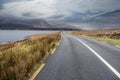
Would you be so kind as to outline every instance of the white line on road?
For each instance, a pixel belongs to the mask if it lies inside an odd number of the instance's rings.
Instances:
[[[73,37],[73,38],[77,40],[83,44],[85,46],[97,56],[109,69],[119,78],[120,78],[120,73],[113,67],[111,66],[113,65],[111,65],[103,58],[94,50],[86,44],[81,40],[77,38]]]

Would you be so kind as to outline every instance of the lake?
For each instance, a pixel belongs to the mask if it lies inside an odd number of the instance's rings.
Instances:
[[[0,43],[15,42],[13,41],[21,40],[30,35],[37,34],[47,34],[57,32],[59,31],[50,31],[42,30],[44,31],[40,30],[0,30]]]

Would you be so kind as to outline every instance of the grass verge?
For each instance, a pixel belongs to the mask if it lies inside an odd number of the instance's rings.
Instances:
[[[61,37],[61,33],[56,33],[52,34],[46,34],[34,35],[30,36],[27,38],[23,40],[19,41],[6,44],[0,45],[0,80],[27,80],[31,77],[34,72],[43,61],[52,51],[57,45],[56,44],[60,41]]]
[[[91,37],[89,38],[95,39],[101,41],[103,41],[109,44],[115,45],[115,46],[120,48],[120,40],[118,39],[111,39],[107,37],[100,37],[102,38],[95,37]]]
[[[118,47],[120,47],[120,30],[94,30],[90,31],[71,31],[67,33],[77,36],[81,36],[90,38],[95,39],[101,41],[103,41],[110,44],[114,45]]]

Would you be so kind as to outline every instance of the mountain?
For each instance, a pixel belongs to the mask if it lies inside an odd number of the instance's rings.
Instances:
[[[72,26],[68,25],[53,25],[52,23],[52,25],[45,21],[46,20],[40,19],[34,19],[30,20],[26,19],[25,20],[21,19],[7,18],[2,18],[1,16],[0,21],[0,29],[5,30],[72,30],[76,29]]]
[[[0,29],[5,30],[20,30],[18,29],[24,30],[31,29],[29,30],[34,29],[36,29],[31,26],[32,25],[21,24],[13,23],[9,23],[3,24],[5,23],[0,23]]]
[[[36,20],[31,20],[23,21],[28,24],[33,25],[34,28],[41,28],[39,29],[44,28],[54,28],[54,27],[44,20],[42,19],[34,19]]]
[[[52,26],[50,25],[45,21],[41,19],[36,19],[38,20],[34,19],[36,20],[23,20],[13,19],[9,18],[11,19],[7,18],[8,19],[4,18],[1,18],[0,21],[0,29],[24,29],[22,30],[27,29],[29,30],[30,28],[30,30],[35,29],[50,28],[52,28]]]

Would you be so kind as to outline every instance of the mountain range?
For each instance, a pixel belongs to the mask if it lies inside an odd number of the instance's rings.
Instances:
[[[7,18],[0,18],[0,29],[3,30],[72,30],[75,28],[73,26],[67,25],[61,25],[63,26],[57,25],[52,25],[50,24],[46,21],[42,19],[34,19],[30,20],[26,19],[23,20],[23,19]]]

